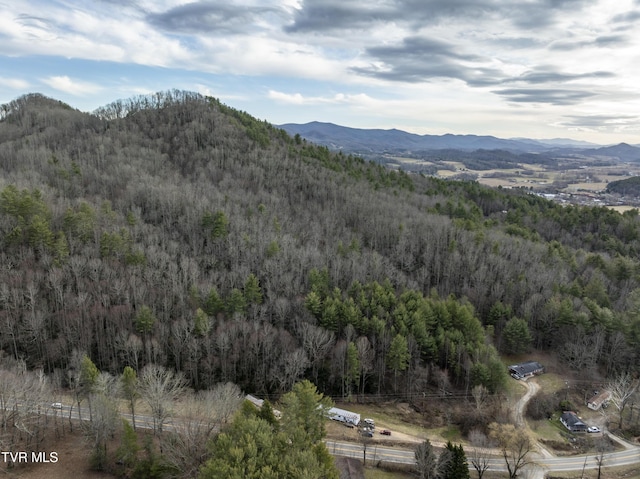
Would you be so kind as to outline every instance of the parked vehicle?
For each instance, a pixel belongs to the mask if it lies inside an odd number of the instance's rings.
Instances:
[[[597,433],[601,432],[600,428],[596,426],[591,426],[586,430],[590,433]]]
[[[58,402],[55,402],[51,404],[51,407],[54,409],[62,409],[62,403]]]
[[[373,437],[373,433],[372,432],[367,430],[363,430],[361,434],[364,437],[372,438]]]
[[[383,430],[379,432],[381,433],[379,434],[389,436],[391,435],[391,431],[390,431],[386,429]]]

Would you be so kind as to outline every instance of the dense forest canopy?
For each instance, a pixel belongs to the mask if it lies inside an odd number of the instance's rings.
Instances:
[[[63,386],[72,358],[86,353],[101,370],[119,374],[126,365],[138,371],[151,362],[182,371],[196,390],[227,380],[258,394],[281,394],[302,378],[312,379],[325,394],[376,393],[412,394],[430,387],[469,389],[480,384],[493,391],[501,389],[505,373],[497,352],[519,354],[532,347],[557,352],[569,367],[581,372],[637,370],[640,363],[640,296],[639,279],[640,225],[636,209],[622,215],[605,208],[561,206],[523,191],[485,188],[474,182],[447,181],[396,171],[312,144],[210,98],[188,92],[172,91],[117,101],[89,115],[38,94],[27,95],[1,107],[0,118],[0,349],[54,375]]]

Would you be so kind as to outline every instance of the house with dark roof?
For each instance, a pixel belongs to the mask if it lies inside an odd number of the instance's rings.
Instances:
[[[587,432],[587,425],[583,423],[575,412],[571,411],[564,411],[559,421],[570,431],[573,432]]]
[[[533,361],[530,361],[508,366],[509,372],[514,379],[525,379],[537,375],[544,373],[544,367],[539,362]]]

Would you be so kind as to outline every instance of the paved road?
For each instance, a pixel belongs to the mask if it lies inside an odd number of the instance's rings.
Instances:
[[[400,449],[380,446],[373,444],[367,445],[366,454],[366,460],[376,462],[383,461],[406,464],[415,464],[415,455],[413,450],[405,449]],[[354,443],[331,441],[325,441],[329,452],[333,455],[357,458],[362,460],[364,457],[364,445],[360,443]]]
[[[77,406],[62,405],[62,408],[53,408],[49,409],[48,415],[53,416],[57,416],[63,419],[70,420],[68,419],[88,421],[90,417],[89,409],[85,407],[80,407],[80,413]],[[135,416],[135,424],[136,428],[147,429],[154,429],[154,419],[152,416],[137,414]],[[162,431],[175,431],[180,427],[174,423],[173,419],[170,418],[163,423]],[[132,418],[131,414],[125,413],[120,413],[121,417],[132,423]]]
[[[533,455],[532,463],[525,468],[530,478],[544,478],[545,474],[551,471],[580,471],[584,469],[598,469],[598,462],[600,458],[603,467],[611,467],[631,465],[640,463],[640,447],[629,444],[619,439],[613,438],[625,446],[625,450],[606,454],[598,458],[596,454],[565,457],[557,457],[538,443],[538,452]],[[378,446],[371,444],[367,446],[366,455],[367,461],[384,461],[408,464],[415,464],[414,450],[409,449],[402,449]],[[539,385],[533,380],[523,382],[527,390],[520,400],[516,403],[513,414],[516,425],[525,429],[524,412],[528,402],[539,390]],[[326,441],[330,454],[363,459],[365,453],[363,444],[331,441]],[[496,471],[506,471],[506,466],[503,458],[496,455],[489,460],[489,470]]]
[[[576,456],[545,458],[536,460],[529,469],[537,468],[546,471],[573,471],[585,469],[596,469],[598,465],[596,454]],[[407,464],[415,464],[414,450],[409,449],[391,448],[369,444],[366,450],[366,459],[373,462],[384,461]],[[640,448],[634,447],[623,451],[604,454],[603,459],[603,467],[623,466],[640,463]],[[364,459],[364,445],[360,443],[355,443],[332,441],[325,441],[329,452],[334,455]],[[499,457],[493,457],[489,461],[491,471],[505,471],[506,467],[503,459]]]
[[[586,456],[558,457],[551,459],[546,459],[539,461],[539,465],[553,471],[561,471],[580,470],[584,467],[587,469],[594,469],[598,467],[596,454]],[[630,465],[640,463],[640,448],[634,448],[618,452],[611,453],[603,455],[603,467],[622,466]]]
[[[596,454],[578,456],[564,457],[545,457],[536,459],[536,463],[527,467],[535,477],[543,477],[545,472],[554,471],[576,471],[584,469],[594,469],[598,467]],[[406,464],[415,464],[415,457],[413,449],[386,447],[374,444],[366,444],[366,460],[375,462],[384,461]],[[602,458],[604,467],[626,466],[640,463],[640,447],[619,441],[626,445],[626,450],[604,454]],[[354,443],[326,440],[326,444],[329,451],[332,455],[352,457],[362,459],[365,454],[365,445],[361,443]],[[63,405],[61,409],[51,409],[50,414],[65,418],[79,419],[78,408]],[[136,415],[136,426],[145,429],[152,429],[154,422],[152,416]],[[501,457],[493,457],[489,461],[491,471],[506,471],[504,461]],[[170,419],[163,424],[163,431],[176,431],[179,427],[179,421]],[[83,420],[89,420],[89,412],[87,408],[81,408],[81,416]],[[127,414],[121,416],[131,421],[131,416]]]

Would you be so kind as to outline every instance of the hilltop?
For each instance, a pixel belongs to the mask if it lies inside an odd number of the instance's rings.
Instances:
[[[154,362],[182,371],[197,390],[225,380],[264,397],[277,396],[302,377],[312,379],[324,393],[342,396],[355,393],[404,395],[431,388],[467,389],[480,384],[499,392],[506,374],[497,353],[520,354],[532,347],[557,353],[568,366],[591,374],[601,368],[612,370],[637,361],[636,317],[627,313],[639,283],[640,227],[636,211],[622,215],[603,208],[562,207],[521,190],[490,189],[469,181],[449,181],[387,169],[363,159],[308,142],[211,98],[187,92],[172,91],[118,101],[89,114],[39,95],[29,95],[4,106],[0,127],[1,184],[0,199],[2,318],[12,333],[1,337],[1,347],[8,355],[25,358],[29,366],[64,377],[80,352],[88,353],[99,368],[117,374],[127,365],[137,369]]]

